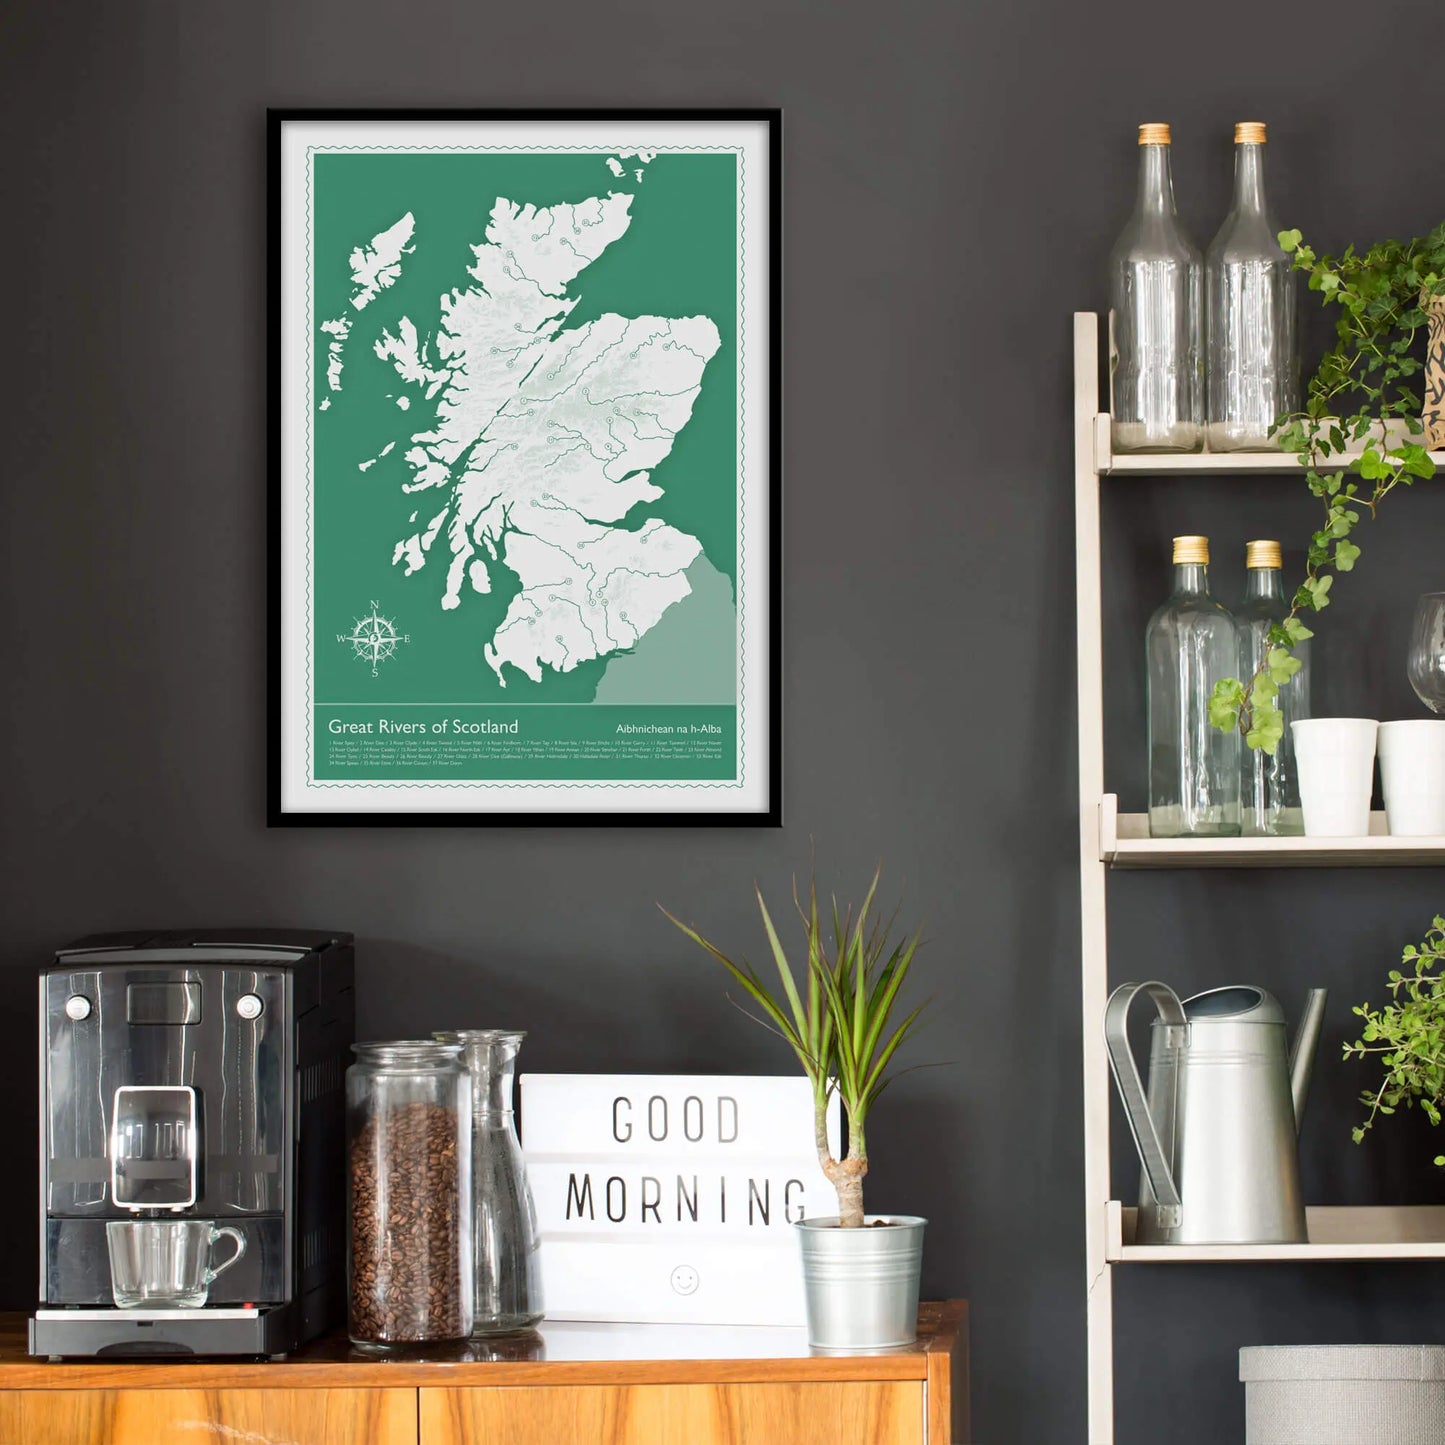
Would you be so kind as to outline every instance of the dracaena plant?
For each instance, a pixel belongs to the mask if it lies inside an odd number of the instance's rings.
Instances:
[[[1306,572],[1285,617],[1269,631],[1267,654],[1253,678],[1217,681],[1210,703],[1210,722],[1222,731],[1241,730],[1248,746],[1274,754],[1285,725],[1277,697],[1301,665],[1292,650],[1313,634],[1302,617],[1328,606],[1336,575],[1351,572],[1362,550],[1352,536],[1366,512],[1373,519],[1381,502],[1395,489],[1434,475],[1435,466],[1425,447],[1407,437],[1420,435],[1421,398],[1416,389],[1429,306],[1445,293],[1445,226],[1444,222],[1421,239],[1382,242],[1358,254],[1352,245],[1341,256],[1317,255],[1296,229],[1279,233],[1280,246],[1292,256],[1293,268],[1307,273],[1309,289],[1337,308],[1336,340],[1310,380],[1303,411],[1279,420],[1274,431],[1280,448],[1300,454],[1308,488],[1323,506],[1322,526],[1313,534],[1306,556]],[[1402,424],[1406,440],[1386,431],[1388,423]],[[1358,447],[1358,453],[1342,464],[1344,454]]]
[[[1344,1044],[1344,1058],[1377,1056],[1386,1071],[1378,1087],[1362,1092],[1361,1101],[1370,1111],[1364,1123],[1352,1129],[1355,1142],[1360,1142],[1379,1116],[1394,1114],[1399,1106],[1417,1103],[1432,1125],[1440,1125],[1445,1097],[1445,976],[1438,970],[1445,961],[1445,917],[1436,916],[1422,943],[1404,948],[1401,968],[1389,971],[1388,984],[1393,1001],[1377,1009],[1366,1003],[1352,1009],[1364,1022],[1360,1040]],[[1445,1155],[1436,1155],[1435,1165],[1445,1167]]]
[[[773,988],[747,959],[732,960],[690,926],[662,910],[679,929],[721,964],[762,1015],[750,1014],[786,1040],[812,1085],[815,1138],[820,1166],[837,1192],[840,1226],[850,1228],[864,1225],[863,1180],[868,1171],[866,1124],[872,1107],[891,1079],[896,1053],[920,1024],[924,1004],[901,1015],[900,994],[921,939],[918,933],[894,942],[894,919],[880,919],[873,910],[882,871],[875,873],[861,908],[841,912],[834,898],[825,918],[820,912],[815,881],[811,883],[805,905],[794,882],[793,902],[802,926],[801,947],[791,962],[759,888],[755,889],[764,931],[779,983]],[[828,1104],[836,1089],[847,1121],[847,1151],[841,1158],[833,1156],[826,1125]]]

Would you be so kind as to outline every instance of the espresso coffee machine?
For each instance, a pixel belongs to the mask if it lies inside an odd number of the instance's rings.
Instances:
[[[30,1325],[30,1352],[46,1356],[276,1355],[287,1352],[344,1317],[344,1075],[354,1037],[353,950],[351,934],[260,930],[96,935],[62,949],[40,977],[41,1305]],[[123,1220],[206,1220],[239,1241],[235,1264],[206,1277],[202,1306],[187,1308],[118,1308],[113,1288],[107,1226]]]

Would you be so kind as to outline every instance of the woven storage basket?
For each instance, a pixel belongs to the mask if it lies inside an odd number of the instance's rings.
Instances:
[[[1445,449],[1445,296],[1436,297],[1427,309],[1428,323],[1427,360],[1424,382],[1424,407],[1423,418],[1425,430],[1424,444],[1431,449]]]
[[[1240,1349],[1240,1376],[1246,1392],[1246,1445],[1445,1445],[1445,1346],[1352,1346],[1252,1347]]]

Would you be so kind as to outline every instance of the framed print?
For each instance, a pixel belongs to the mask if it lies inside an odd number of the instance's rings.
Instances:
[[[780,824],[780,508],[779,355],[780,117],[776,111],[271,112],[271,740],[269,817],[272,824],[553,822]]]

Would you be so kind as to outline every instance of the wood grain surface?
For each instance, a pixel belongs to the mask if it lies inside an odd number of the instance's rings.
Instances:
[[[0,1315],[0,1445],[606,1445],[924,1445],[964,1445],[969,1438],[967,1305],[956,1301],[922,1306],[915,1345],[881,1354],[817,1355],[799,1335],[749,1331],[714,1333],[688,1351],[684,1331],[618,1325],[586,1330],[547,1325],[534,1337],[439,1349],[432,1358],[380,1358],[355,1354],[343,1334],[321,1340],[285,1360],[44,1361],[27,1356],[25,1316]]]
[[[967,1359],[967,1305],[962,1300],[921,1305],[918,1340],[912,1346],[882,1354],[824,1355],[810,1353],[801,1332],[760,1332],[797,1342],[771,1355],[750,1354],[759,1331],[738,1330],[735,1348],[718,1350],[706,1358],[677,1358],[686,1329],[616,1325],[590,1329],[588,1358],[557,1358],[571,1351],[567,1326],[544,1324],[533,1341],[507,1341],[506,1358],[491,1358],[498,1346],[482,1343],[439,1347],[423,1358],[378,1358],[353,1352],[344,1333],[327,1336],[283,1360],[270,1362],[241,1359],[124,1361],[115,1358],[54,1362],[28,1356],[25,1315],[0,1314],[0,1390],[303,1389],[422,1386],[583,1385],[926,1380],[934,1355]]]
[[[126,1390],[7,1390],[0,1394],[0,1445],[417,1445],[417,1395],[414,1389],[358,1389]]]
[[[921,1383],[896,1381],[730,1385],[663,1385],[420,1390],[420,1434],[423,1445],[558,1445],[562,1442],[584,1442],[588,1445],[924,1445],[924,1388]]]

